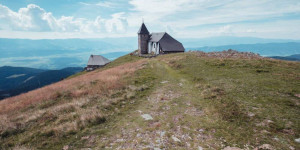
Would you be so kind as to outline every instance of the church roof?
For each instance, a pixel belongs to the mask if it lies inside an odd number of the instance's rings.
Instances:
[[[106,58],[100,55],[91,55],[88,61],[88,64],[86,65],[100,65],[101,66],[106,64],[110,62],[111,61]]]
[[[146,27],[144,23],[143,22],[138,32],[138,34],[149,34],[149,32]]]
[[[158,33],[152,33],[150,36],[150,42],[158,42],[163,51],[170,52],[183,52],[185,50],[182,44],[183,43],[181,43],[169,35],[168,33],[164,32],[160,32]]]
[[[157,42],[167,33],[165,32],[158,32],[156,33],[151,33],[150,36],[150,42]]]

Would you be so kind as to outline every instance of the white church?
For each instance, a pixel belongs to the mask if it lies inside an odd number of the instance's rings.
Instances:
[[[184,52],[185,50],[182,44],[178,41],[165,32],[160,32],[148,34],[150,33],[143,22],[138,32],[138,44],[139,54],[157,54],[155,55],[162,54],[173,53]]]

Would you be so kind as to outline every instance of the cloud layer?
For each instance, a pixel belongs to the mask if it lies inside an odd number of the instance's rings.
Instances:
[[[119,32],[125,32],[127,27],[127,22],[123,15],[124,13],[111,14],[111,18],[107,19],[102,18],[99,16],[94,20],[90,20],[83,18],[75,18],[71,16],[62,16],[59,18],[54,17],[51,12],[47,12],[42,8],[34,4],[30,4],[25,8],[20,8],[18,12],[15,12],[5,6],[0,4],[0,30],[21,31],[46,32],[81,32],[85,33],[98,32],[104,33],[106,32],[110,33],[114,32],[118,33]]]
[[[176,37],[192,37],[229,36],[250,36],[268,38],[281,38],[300,39],[300,32],[298,28],[300,25],[300,0],[294,0],[223,0],[225,1],[214,0],[121,0],[117,2],[113,0],[86,0],[83,2],[78,2],[76,6],[78,11],[69,16],[59,15],[54,16],[51,12],[46,11],[46,6],[39,6],[35,4],[29,4],[25,7],[14,11],[8,7],[0,4],[0,37],[14,37],[21,38],[26,34],[31,38],[89,38],[113,36],[116,37],[131,36],[135,36],[143,18],[151,32],[161,32],[165,31],[169,32]],[[65,6],[74,6],[72,3]]]
[[[161,26],[164,26],[166,31],[171,28],[178,36],[193,37],[222,36],[226,35],[241,36],[256,36],[268,38],[295,38],[299,39],[300,37],[293,33],[300,34],[300,32],[297,28],[300,24],[300,1],[294,0],[245,0],[241,1],[235,0],[227,0],[223,1],[213,0],[167,0],[163,1],[157,0],[131,0],[129,3],[134,6],[134,13],[131,14],[132,18],[129,18],[129,25],[135,25],[137,16],[142,16],[149,22],[155,22]]]

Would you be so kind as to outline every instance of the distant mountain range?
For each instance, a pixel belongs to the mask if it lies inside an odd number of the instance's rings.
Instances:
[[[137,45],[136,39],[131,38],[127,39],[128,38],[100,39],[68,39],[46,40],[13,39],[0,39],[0,65],[7,66],[13,66],[30,67],[42,69],[60,69],[68,67],[84,67],[86,64],[90,55],[92,54],[97,55],[101,54],[103,56],[111,60],[115,59],[128,53],[136,49]]]
[[[278,59],[282,60],[295,61],[300,61],[300,54],[295,54],[297,55],[285,56],[271,56],[270,58]]]
[[[240,51],[245,51],[257,53],[263,56],[287,56],[291,55],[300,54],[300,43],[294,42],[289,42],[287,43],[270,43],[250,44],[244,44],[234,45],[214,46],[209,46],[192,48],[188,48],[185,50],[199,50],[207,52],[217,51],[221,51],[225,50],[232,49]]]
[[[53,69],[57,70],[68,67],[83,67],[87,64],[88,59],[91,54],[97,55],[101,55],[111,60],[112,60],[129,53],[137,49],[137,37],[124,37],[120,38],[85,39],[57,39],[53,40],[49,39],[38,40],[20,39],[0,39],[0,66],[13,66],[28,67],[42,69]],[[249,51],[257,53],[264,56],[285,56],[297,54],[300,54],[299,40],[271,39],[267,39],[248,37],[222,37],[200,38],[179,38],[175,36],[174,37],[183,43],[184,47],[188,50],[218,51],[228,49],[235,49],[239,51]]]
[[[68,77],[83,70],[83,68],[79,67],[74,67],[66,68],[59,70],[46,70],[30,68],[20,67],[15,67],[3,66],[5,67],[0,67],[0,100],[4,98],[17,95],[21,93],[27,92],[56,82]]]
[[[281,39],[269,39],[250,37],[241,37],[225,36],[221,36],[219,37],[201,38],[188,38],[180,39],[179,37],[179,41],[183,43],[183,44],[186,48],[205,47],[212,47],[228,45],[232,45],[251,44],[256,44],[275,43],[286,43],[293,42],[300,43],[300,40]]]

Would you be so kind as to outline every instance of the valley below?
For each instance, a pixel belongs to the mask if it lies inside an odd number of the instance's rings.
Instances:
[[[48,85],[62,80],[72,75],[81,71],[83,71],[83,68],[79,67],[72,67],[66,68],[59,70],[51,70],[39,69],[22,67],[18,67],[2,66],[4,67],[0,67],[0,100],[6,98],[13,96],[14,96]]]

